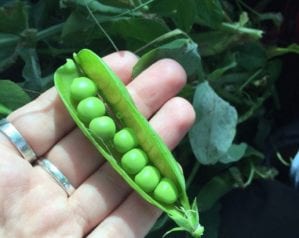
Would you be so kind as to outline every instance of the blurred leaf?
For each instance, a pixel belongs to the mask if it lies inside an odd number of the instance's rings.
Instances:
[[[201,54],[202,57],[215,55],[221,53],[227,49],[236,42],[238,42],[239,36],[235,34],[230,33],[223,31],[209,31],[207,32],[200,32],[192,35],[192,39],[197,43],[198,43]]]
[[[95,15],[97,22],[92,18],[87,16],[81,12],[75,10],[69,17],[63,27],[62,38],[64,42],[71,42],[67,45],[74,45],[83,46],[90,43],[93,40],[102,38],[106,39],[106,36],[97,24],[101,24],[101,25],[113,41],[121,40],[125,39],[126,43],[133,47],[129,49],[134,50],[142,46],[147,42],[151,41],[169,31],[169,29],[163,21],[138,17],[133,18],[131,17],[114,17],[102,15]],[[80,34],[80,38],[76,36]]]
[[[84,12],[85,11],[86,12],[88,7],[90,9],[92,13],[97,14],[95,13],[100,13],[104,15],[109,15],[122,14],[128,11],[130,9],[121,8],[109,5],[110,4],[104,4],[99,1],[93,0],[83,0],[85,1],[79,0],[61,0],[60,3],[63,7],[71,7],[73,8]]]
[[[14,50],[15,49],[9,48],[5,49],[0,51],[0,72],[4,71],[5,70],[13,64],[14,64],[17,59],[17,55]]]
[[[290,44],[289,46],[285,47],[273,47],[269,49],[267,53],[268,53],[268,57],[271,58],[279,56],[286,54],[292,53],[297,54],[299,54],[299,45],[294,43],[295,44]]]
[[[271,97],[274,99],[272,106],[272,109],[279,108],[279,102],[277,102],[278,98],[275,88],[275,83],[279,76],[281,72],[282,67],[282,63],[280,59],[274,59],[276,60],[271,60],[266,63],[262,68],[253,73],[253,75],[248,77],[243,83],[241,87],[244,92],[247,88],[254,89],[251,93],[252,95],[247,94],[248,99],[243,98],[243,102],[248,107],[246,112],[240,114],[239,119],[239,123],[243,122],[247,120],[253,116],[257,112],[259,108],[263,107],[265,100]],[[241,98],[239,95],[240,100],[241,102]]]
[[[18,42],[20,38],[16,35],[15,34],[3,33],[0,32],[0,72],[1,72],[7,68],[12,64],[14,63],[17,58],[16,49]]]
[[[247,144],[243,143],[239,144],[232,144],[230,148],[228,149],[227,153],[222,156],[219,158],[219,162],[224,163],[228,163],[235,162],[239,160],[246,154],[247,150]]]
[[[42,1],[37,1],[37,3],[31,6],[30,9],[30,19],[32,22],[35,28],[40,29],[47,27],[53,24],[57,24],[57,19],[55,19],[54,15],[61,10],[59,7],[59,0],[40,0]]]
[[[253,157],[257,158],[261,160],[264,159],[265,156],[263,156],[265,155],[253,147],[248,145],[247,144],[246,153],[245,152],[244,157]]]
[[[177,9],[177,13],[175,17],[175,19],[177,23],[177,27],[188,33],[191,29],[196,17],[197,11],[196,7],[195,0],[180,0]]]
[[[158,0],[160,1],[155,1],[148,7],[150,7],[150,11],[155,13],[161,16],[165,16],[169,17],[174,15],[174,14],[177,9],[178,4],[180,0]]]
[[[20,38],[20,37],[14,34],[5,33],[1,33],[0,31],[0,49],[3,49],[7,47],[15,47],[17,43]]]
[[[281,59],[272,59],[274,60],[269,60],[265,66],[264,71],[265,75],[268,76],[268,89],[271,87],[269,86],[273,87],[275,82],[279,77],[281,74],[282,67],[282,63]]]
[[[110,5],[115,7],[126,8],[126,7],[128,8],[133,6],[132,3],[132,1],[126,0],[100,0],[100,2],[104,3],[102,4]]]
[[[62,4],[75,9],[71,13],[67,19],[63,27],[62,33],[62,37],[63,41],[67,42],[72,45],[78,45],[78,47],[82,48],[93,40],[105,37],[105,35],[101,27],[110,35],[114,35],[118,32],[112,29],[114,23],[117,23],[117,21],[123,19],[134,20],[134,18],[125,16],[127,12],[130,13],[130,9],[124,9],[106,5],[100,2],[93,0],[86,1],[70,0],[62,0]],[[131,26],[125,30],[128,30]],[[139,36],[142,37],[142,34]]]
[[[193,76],[198,74],[201,79],[203,76],[203,70],[201,64],[201,60],[200,56],[197,51],[197,45],[192,41],[188,39],[178,39],[154,49],[143,55],[136,64],[133,69],[133,77],[135,77],[152,64],[158,60],[164,58],[171,58],[175,60],[181,64],[185,70],[188,76]]]
[[[259,21],[266,21],[271,20],[278,29],[281,25],[283,21],[283,15],[279,12],[267,12],[265,13],[259,13],[258,16]]]
[[[12,111],[6,107],[0,102],[0,118],[8,115],[8,114]]]
[[[27,24],[27,7],[24,2],[17,1],[8,3],[0,8],[0,73],[6,69],[14,63],[17,59],[16,48],[20,38],[19,34],[26,28]]]
[[[70,42],[70,46],[80,42],[84,44],[85,43],[90,31],[95,29],[95,24],[96,23],[92,24],[91,20],[86,17],[85,15],[78,11],[73,11],[64,23],[61,37],[64,42]],[[79,36],[80,34],[80,37],[76,37]]]
[[[30,101],[30,98],[26,92],[19,86],[15,83],[9,80],[5,80],[1,79],[0,82],[0,114],[2,114],[7,115],[9,112],[14,110],[22,106]]]
[[[24,88],[36,91],[42,91],[43,89],[43,82],[42,82],[40,66],[38,58],[36,51],[36,49],[32,48],[23,48],[18,50],[18,53],[25,63],[25,65],[22,72],[23,77],[25,80],[24,84]]]
[[[176,30],[169,31],[157,37],[151,41],[141,47],[135,51],[136,54],[141,52],[143,53],[147,53],[149,52],[145,50],[156,48],[154,47],[159,47],[170,42],[180,38],[189,39],[188,35],[184,32],[179,29],[174,29]]]
[[[260,44],[256,42],[248,42],[245,44],[240,45],[235,49],[237,50],[236,57],[236,58],[238,65],[246,70],[251,71],[255,70],[262,67],[266,64],[267,60],[266,52],[264,47]]]
[[[0,32],[13,33],[21,33],[24,29],[28,27],[28,17],[27,6],[25,2],[23,1],[13,1],[9,3],[8,3],[0,8]]]
[[[209,27],[214,29],[218,28],[225,18],[225,14],[222,8],[221,3],[219,0],[196,0],[197,12],[197,19],[196,19],[198,24]]]
[[[199,211],[202,213],[202,212],[210,210],[219,200],[219,199],[232,189],[233,189],[234,185],[234,180],[230,177],[228,173],[223,173],[225,174],[215,176],[204,185],[200,190],[197,196],[198,202]]]
[[[213,81],[214,80],[219,80],[222,75],[229,70],[236,67],[237,65],[236,59],[234,54],[230,54],[228,57],[226,64],[226,65],[219,67],[208,75],[209,80]]]
[[[154,1],[150,6],[150,11],[153,12],[159,13],[161,15],[169,17],[173,19],[176,24],[176,27],[188,33],[191,29],[194,22],[196,18],[197,10],[195,0],[160,0],[158,1]]]
[[[206,165],[209,164],[214,164],[222,160],[224,155],[226,155],[231,147],[236,132],[236,128],[238,117],[235,108],[219,97],[209,85],[207,81],[198,85],[195,93],[193,103],[196,113],[196,121],[189,134],[190,141],[193,152],[199,162]]]
[[[234,72],[225,72],[227,73],[221,76],[221,80],[218,80],[217,82],[220,88],[226,91],[234,93],[236,92],[237,87],[242,84],[249,78],[251,74],[246,71],[236,72],[232,71]],[[243,99],[244,98],[240,98],[236,101],[240,103]]]
[[[121,35],[123,38],[128,39],[132,38],[145,43],[151,41],[157,37],[169,31],[169,28],[163,22],[156,20],[152,19],[140,18],[127,18],[125,19],[120,19],[116,21],[114,21],[111,27],[110,32],[117,32],[117,34]]]

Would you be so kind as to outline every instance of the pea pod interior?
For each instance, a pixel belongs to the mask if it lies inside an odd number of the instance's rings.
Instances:
[[[165,144],[148,123],[147,119],[138,111],[125,86],[122,82],[97,54],[87,49],[82,49],[78,54],[74,54],[73,59],[68,59],[64,65],[57,69],[54,76],[55,85],[63,102],[79,128],[118,173],[125,179],[127,183],[147,201],[167,213],[178,225],[183,230],[193,233],[193,237],[200,237],[202,228],[199,224],[198,211],[194,202],[191,208],[186,192],[185,179],[172,154]],[[152,195],[145,192],[136,184],[130,175],[128,175],[120,165],[120,154],[114,150],[112,145],[104,141],[96,139],[90,132],[86,126],[79,118],[77,114],[74,102],[71,96],[71,84],[74,79],[82,76],[90,78],[97,86],[100,95],[103,100],[108,106],[109,110],[122,126],[131,128],[134,132],[138,140],[140,147],[144,150],[148,157],[150,162],[157,168],[164,177],[171,179],[177,188],[179,197],[175,204],[168,205],[158,202]]]

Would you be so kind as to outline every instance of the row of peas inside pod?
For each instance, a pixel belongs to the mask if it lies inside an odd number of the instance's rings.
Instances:
[[[113,147],[121,154],[120,165],[126,173],[130,175],[137,185],[147,193],[152,194],[157,201],[170,205],[176,202],[178,198],[178,192],[176,187],[170,179],[162,176],[158,169],[150,162],[146,153],[140,148],[138,148],[138,142],[133,130],[127,127],[121,128],[117,128],[116,124],[112,118],[107,113],[105,103],[97,96],[98,92],[96,85],[93,81],[86,77],[79,77],[74,79],[71,85],[71,96],[76,105],[76,110],[79,118],[89,129],[95,139],[100,139],[107,142],[112,141]]]

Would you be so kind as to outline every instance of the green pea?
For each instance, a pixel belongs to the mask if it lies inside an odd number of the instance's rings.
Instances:
[[[104,140],[112,139],[116,131],[116,127],[114,122],[111,117],[105,116],[103,116],[101,117],[94,118],[91,122],[90,121],[89,128],[92,133],[96,138],[98,137]]]
[[[83,122],[88,123],[93,119],[97,117],[100,117],[104,115],[106,110],[105,111],[105,106],[104,104],[99,98],[95,97],[89,97],[80,101],[77,107],[78,116]]]
[[[169,205],[174,203],[177,199],[178,197],[178,193],[175,185],[171,180],[167,178],[163,178],[159,183],[157,186],[154,191],[154,195],[155,199],[159,201]]]
[[[95,96],[97,92],[97,88],[94,82],[88,78],[86,77],[79,77],[74,79],[70,87],[70,91],[72,98],[78,101],[80,101],[88,97]]]
[[[138,184],[142,189],[144,191],[148,193],[152,192],[156,187],[158,184],[160,180],[160,173],[158,169],[152,166],[148,165],[149,166],[146,166],[136,175],[134,181],[135,179],[136,184]]]
[[[148,158],[144,151],[138,148],[133,148],[135,149],[130,150],[123,155],[121,159],[121,165],[125,171],[129,174],[134,174],[138,173],[141,169],[143,169],[148,162]]]
[[[121,153],[124,153],[137,146],[137,138],[136,138],[132,129],[128,128],[124,128],[116,133],[113,139],[114,144],[117,151]]]

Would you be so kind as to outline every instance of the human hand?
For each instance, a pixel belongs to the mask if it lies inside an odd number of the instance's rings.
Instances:
[[[0,237],[13,238],[37,238],[98,237],[139,238],[145,236],[161,212],[156,208],[146,202],[133,191],[99,154],[74,124],[59,98],[55,88],[51,88],[35,100],[9,115],[8,120],[13,124],[29,143],[39,159],[46,158],[54,164],[69,180],[76,190],[69,197],[55,180],[38,165],[32,165],[21,157],[19,153],[6,137],[0,132]],[[137,60],[136,56],[128,52],[117,52],[103,58],[108,64],[125,83],[138,108],[150,122],[152,126],[171,149],[175,147],[190,128],[194,120],[195,116],[192,106],[185,100],[175,96],[185,83],[186,77],[185,73],[181,66],[174,61],[169,59],[161,60],[151,66],[131,82],[132,69]]]

